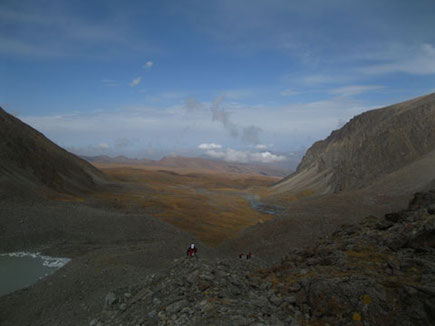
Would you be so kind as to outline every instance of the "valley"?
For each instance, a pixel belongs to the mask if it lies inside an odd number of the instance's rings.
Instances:
[[[400,297],[400,307],[417,308],[416,323],[427,321],[434,309],[425,302],[434,299],[431,285],[435,271],[432,264],[434,223],[435,153],[434,130],[435,94],[361,114],[325,139],[314,144],[307,152],[295,172],[282,179],[282,170],[194,158],[173,157],[152,162],[118,158],[82,159],[58,146],[36,130],[0,109],[0,252],[7,253],[22,251],[71,259],[63,268],[30,286],[0,297],[0,324],[5,325],[118,325],[121,321],[127,325],[181,325],[191,317],[203,326],[218,318],[224,321],[234,302],[241,299],[244,312],[234,311],[240,326],[253,322],[274,325],[317,325],[348,323],[362,319],[378,322],[388,314],[377,302],[386,302],[377,290]],[[347,281],[358,286],[355,296],[376,298],[373,311],[362,305],[370,301],[348,300],[345,292]],[[337,302],[351,302],[342,309],[332,305],[336,315],[328,315],[328,310],[317,299],[318,294],[328,299],[338,295]],[[190,261],[185,250],[192,242],[198,247],[198,262]],[[252,260],[238,258],[240,253],[252,253]],[[389,291],[384,283],[393,284],[398,290]],[[157,310],[145,310],[140,300]],[[359,283],[352,277],[357,274],[365,282]],[[385,138],[384,125],[392,130]],[[389,319],[379,325],[392,325]],[[393,304],[386,310],[397,311]],[[413,302],[402,291],[408,291]],[[371,270],[359,270],[360,265]],[[193,308],[184,307],[190,301]]]
[[[254,197],[260,197],[267,194],[269,186],[280,179],[278,177],[264,176],[252,174],[221,173],[210,170],[199,170],[184,168],[148,167],[150,166],[101,163],[93,163],[111,179],[123,185],[119,191],[98,193],[97,198],[118,209],[138,213],[143,213],[156,217],[185,231],[209,246],[215,247],[224,241],[237,236],[239,232],[247,227],[263,222],[272,218],[273,214],[269,214],[253,207],[252,201]]]
[[[435,326],[435,36],[435,1],[343,1],[272,1],[222,0],[218,1],[0,0],[0,326]]]

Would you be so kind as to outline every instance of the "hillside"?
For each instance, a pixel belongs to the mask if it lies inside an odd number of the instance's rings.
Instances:
[[[0,108],[0,196],[9,196],[13,194],[32,193],[40,193],[42,186],[51,191],[66,193],[79,193],[93,191],[104,181],[104,174],[87,162],[61,148],[48,139],[44,135]]]
[[[278,183],[273,189],[275,193],[309,191],[316,193],[334,193],[364,188],[390,174],[404,168],[428,155],[435,150],[435,93],[408,101],[383,108],[369,111],[356,116],[340,129],[332,132],[325,140],[319,141],[309,148],[295,172]],[[433,173],[434,168],[426,170],[414,171],[416,178]]]
[[[381,218],[368,217],[361,223],[342,227],[333,234],[331,238],[324,237],[311,248],[294,248],[276,265],[266,268],[260,268],[262,264],[255,256],[249,260],[236,257],[221,259],[198,259],[186,258],[176,259],[167,271],[145,277],[135,286],[121,288],[108,292],[104,301],[104,310],[98,315],[89,317],[90,325],[277,325],[381,325],[429,325],[433,322],[435,293],[434,237],[435,227],[435,190],[425,193],[417,193],[407,209]]]

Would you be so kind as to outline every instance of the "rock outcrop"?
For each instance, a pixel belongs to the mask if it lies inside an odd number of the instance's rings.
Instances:
[[[384,218],[368,217],[362,223],[343,226],[329,238],[324,238],[314,247],[307,249],[294,249],[283,258],[280,264],[267,268],[254,257],[250,260],[233,258],[211,260],[193,259],[176,259],[169,271],[144,278],[142,283],[132,287],[115,290],[107,294],[101,314],[90,318],[89,326],[115,325],[320,325],[430,325],[435,318],[435,190],[425,193],[416,194],[408,209],[397,213],[387,214]]]
[[[308,150],[295,172],[277,184],[273,189],[278,193],[290,191],[294,192],[308,190],[318,193],[332,193],[363,188],[386,175],[398,170],[423,157],[429,153],[435,151],[435,93],[387,107],[366,112],[355,117],[339,130],[334,131],[324,140],[314,143]]]
[[[32,187],[36,193],[41,192],[41,184],[48,189],[58,192],[73,193],[93,191],[97,189],[99,184],[103,182],[105,178],[102,172],[98,170],[87,162],[61,148],[48,139],[42,134],[0,108],[0,189],[8,194],[14,192],[29,191]]]

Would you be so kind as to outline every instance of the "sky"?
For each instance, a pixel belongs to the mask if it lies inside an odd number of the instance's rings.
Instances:
[[[278,0],[254,0],[92,1],[0,0],[0,106],[40,131],[60,146],[80,155],[122,155],[157,159],[165,155],[203,156],[231,161],[264,163],[285,162],[293,152],[302,151],[342,126],[354,116],[368,110],[392,104],[435,91],[435,0],[364,0],[310,0],[300,1]]]

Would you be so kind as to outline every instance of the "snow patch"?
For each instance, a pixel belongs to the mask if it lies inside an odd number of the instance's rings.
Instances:
[[[42,265],[50,268],[54,268],[58,269],[62,267],[67,264],[70,260],[69,258],[54,257],[42,255],[38,252],[34,253],[30,252],[19,251],[21,252],[15,252],[0,254],[0,256],[18,257],[19,258],[26,257],[30,257],[34,259],[39,259],[42,261]]]

